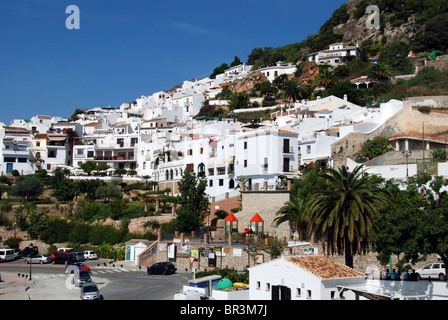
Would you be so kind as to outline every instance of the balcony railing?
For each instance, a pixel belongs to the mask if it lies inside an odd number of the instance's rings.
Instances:
[[[283,153],[285,153],[292,154],[293,152],[293,147],[287,146],[283,146]]]
[[[95,155],[94,160],[101,161],[132,161],[134,160],[134,156],[96,156]]]

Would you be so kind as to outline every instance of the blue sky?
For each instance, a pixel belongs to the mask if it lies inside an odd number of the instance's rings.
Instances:
[[[169,89],[185,80],[209,76],[214,68],[225,62],[229,64],[236,55],[245,63],[252,49],[258,47],[277,47],[304,40],[312,33],[317,33],[320,27],[340,5],[346,2],[342,0],[318,0],[306,2],[291,0],[268,1],[264,0],[213,1],[195,0],[170,1],[130,0],[124,1],[100,0],[0,0],[0,122],[7,124],[13,119],[28,119],[37,114],[56,116],[70,116],[77,107],[83,109],[106,105],[118,107],[125,102],[130,102],[141,96]],[[68,5],[77,5],[80,11],[80,30],[68,30],[65,23],[69,15],[65,12]]]

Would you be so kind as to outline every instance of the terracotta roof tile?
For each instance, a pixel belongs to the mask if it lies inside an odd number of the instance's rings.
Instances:
[[[306,255],[302,256],[296,256],[284,257],[285,260],[290,262],[294,264],[302,269],[311,273],[317,277],[323,280],[342,278],[364,277],[365,275],[357,271],[334,260],[321,255]]]

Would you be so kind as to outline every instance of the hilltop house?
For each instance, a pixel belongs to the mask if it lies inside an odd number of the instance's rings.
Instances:
[[[329,49],[317,52],[312,53],[308,55],[308,60],[317,64],[329,64],[335,66],[346,63],[351,59],[360,59],[360,50],[358,46],[348,46],[342,42],[340,43],[329,44]]]

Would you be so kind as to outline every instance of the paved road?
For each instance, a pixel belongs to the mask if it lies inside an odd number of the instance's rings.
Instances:
[[[117,263],[115,265],[107,263],[105,267],[103,261],[90,261],[84,263],[91,267],[93,281],[98,285],[105,300],[171,300],[176,292],[182,291],[182,286],[187,284],[189,273],[180,273],[168,276],[156,275],[147,275],[146,269],[140,269],[132,265]],[[22,300],[26,299],[33,300],[80,300],[80,289],[72,285],[72,275],[66,274],[64,265],[32,265],[32,281],[29,281],[29,267],[21,260],[13,262],[0,264],[0,273],[4,280],[0,285],[0,300]],[[7,298],[14,294],[16,298]]]

